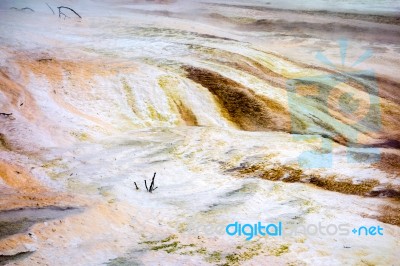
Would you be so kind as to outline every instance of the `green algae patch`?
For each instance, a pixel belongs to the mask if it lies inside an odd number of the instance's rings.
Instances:
[[[57,159],[50,160],[42,164],[41,166],[46,172],[46,174],[51,178],[49,179],[56,180],[61,178],[65,175],[64,170],[67,170],[68,168],[67,164],[62,162],[62,159],[60,158],[55,158]]]
[[[134,258],[124,257],[118,257],[116,258],[111,260],[105,265],[110,266],[137,266],[142,265],[141,263]]]
[[[241,252],[236,252],[225,256],[225,263],[222,265],[240,265],[241,262],[249,260],[256,256],[260,255],[262,252],[262,245],[259,243],[251,246],[245,249],[245,251]],[[242,249],[243,248],[239,249],[242,250]]]
[[[171,111],[175,113],[179,113],[180,116],[187,126],[197,126],[198,124],[197,118],[191,109],[181,100],[183,98],[179,94],[178,90],[176,89],[179,85],[179,80],[173,76],[165,75],[158,78],[158,83],[159,87],[163,89],[167,96],[169,105]]]
[[[160,241],[163,243],[168,242],[172,240],[177,239],[177,236],[176,235],[172,235]]]
[[[129,85],[125,79],[121,79],[122,86],[128,105],[136,116],[141,117],[139,112],[136,108],[136,102],[134,94],[132,89]]]
[[[289,252],[289,245],[285,244],[283,245],[281,245],[277,248],[273,249],[269,249],[269,253],[274,256],[280,256],[284,254]]]
[[[151,119],[153,120],[164,121],[168,121],[168,117],[164,115],[163,115],[156,110],[153,105],[148,104],[147,107],[148,112]]]
[[[210,263],[217,263],[221,261],[222,257],[222,255],[220,251],[215,251],[209,254],[208,255],[205,260]]]
[[[175,235],[170,235],[164,239],[157,241],[144,241],[139,243],[141,244],[145,244],[149,246],[150,250],[157,251],[163,251],[167,253],[174,253],[183,249],[185,249],[195,247],[195,244],[182,244],[177,240],[177,236]]]
[[[70,135],[76,138],[81,141],[88,141],[90,140],[90,136],[87,133],[83,132],[78,132],[72,131],[74,132],[70,132]]]
[[[57,158],[52,160],[51,160],[44,163],[41,167],[44,168],[48,168],[46,169],[51,168],[58,167],[67,168],[66,164],[62,164],[62,162],[61,164],[62,158]]]
[[[241,262],[252,259],[254,257],[264,252],[260,243],[253,244],[250,246],[237,246],[235,252],[231,253],[224,253],[219,250],[214,250],[210,251],[204,246],[199,246],[200,244],[191,243],[187,244],[181,243],[176,235],[171,235],[161,240],[153,241],[154,240],[141,242],[138,244],[144,244],[148,246],[150,250],[155,251],[164,251],[162,252],[177,254],[185,256],[199,256],[203,258],[206,262],[214,264],[223,265],[240,265]]]
[[[110,186],[103,186],[99,188],[98,187],[99,194],[104,197],[110,197],[112,195],[111,192],[112,187]]]
[[[205,248],[201,248],[194,251],[197,253],[203,255],[207,254],[207,249]]]
[[[180,249],[182,247],[179,247],[179,242],[177,241],[175,241],[171,243],[167,243],[160,245],[152,247],[151,246],[151,250],[161,250],[161,249],[168,253],[174,252]]]
[[[144,241],[142,242],[138,243],[140,244],[153,245],[157,245],[155,244],[159,243],[159,241]]]
[[[77,192],[80,192],[88,194],[98,194],[99,192],[98,188],[96,184],[87,184],[83,183],[79,180],[75,178],[68,178],[66,184],[66,186],[68,189],[69,190]]]
[[[188,224],[186,223],[181,223],[178,225],[178,229],[179,233],[181,233],[187,230]]]

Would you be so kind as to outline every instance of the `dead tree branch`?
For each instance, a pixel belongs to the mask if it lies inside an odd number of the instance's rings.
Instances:
[[[23,8],[19,9],[23,11],[24,10],[29,10],[33,12],[34,12],[34,10],[28,7]]]
[[[57,7],[59,11],[59,15],[60,19],[62,14],[63,15],[65,20],[66,17],[69,17],[60,10],[62,9],[67,9],[71,11],[80,18],[82,18],[76,11],[71,8],[63,6],[58,6],[60,7]]]
[[[153,191],[159,187],[154,188],[154,182],[156,174],[157,173],[154,173],[150,187],[149,192],[152,193],[152,191]]]
[[[31,8],[27,7],[21,8],[20,9],[15,7],[11,7],[10,9],[16,10],[20,11],[29,10],[33,12],[36,12]]]
[[[139,191],[139,188],[136,183],[135,181],[134,183],[137,191],[138,189]]]
[[[13,114],[11,113],[0,113],[0,115],[7,117],[11,116]]]
[[[4,116],[5,118],[9,118],[11,120],[15,120],[15,117],[11,116],[14,114],[10,113],[0,113],[0,116]]]
[[[151,193],[157,189],[159,187],[154,187],[154,184],[156,173],[154,173],[150,186],[150,189],[147,185],[147,180],[144,180],[145,185],[147,192],[150,192]],[[135,184],[136,186],[136,183]]]
[[[52,12],[54,16],[55,12],[54,11],[48,3],[45,3],[49,8]]]

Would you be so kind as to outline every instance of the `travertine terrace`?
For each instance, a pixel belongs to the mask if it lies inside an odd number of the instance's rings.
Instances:
[[[0,265],[377,265],[397,265],[400,246],[400,125],[400,22],[398,1],[317,1],[246,1],[114,1],[7,1],[0,1],[0,164]],[[250,241],[225,234],[225,226],[236,221],[243,223],[282,222],[285,229],[312,224],[348,224],[348,228],[379,225],[384,228],[384,236],[333,235],[329,236],[296,234],[279,237],[255,237]],[[144,180],[150,180],[155,171],[157,188],[152,194],[145,191]],[[66,10],[59,16],[57,6],[72,7],[82,18]],[[318,89],[329,93],[320,96]]]

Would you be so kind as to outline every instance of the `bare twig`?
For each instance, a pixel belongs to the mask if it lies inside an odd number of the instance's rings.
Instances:
[[[136,187],[136,190],[139,190],[139,187],[137,185],[135,181],[134,183]]]
[[[15,7],[11,7],[10,9],[21,11],[25,10],[29,10],[33,12],[36,12],[31,8],[27,7],[21,8],[20,9]]]
[[[154,173],[150,187],[149,191],[150,190],[151,193],[154,189],[153,190],[154,185],[154,181],[156,174],[157,173]]]
[[[42,59],[38,59],[35,61],[42,62],[46,62],[54,60],[51,58],[40,58]]]
[[[0,115],[2,115],[6,117],[8,117],[12,115],[12,113],[0,113]]]
[[[24,7],[26,8],[22,8],[19,10],[29,10],[33,12],[34,12],[34,10],[28,7]]]
[[[57,7],[59,11],[59,17],[61,17],[61,15],[64,15],[64,19],[67,17],[69,17],[60,10],[62,9],[67,9],[71,11],[75,14],[80,18],[82,18],[76,11],[71,8],[63,6],[58,6],[60,7]]]
[[[147,180],[144,180],[145,185],[147,192],[150,192],[151,193],[159,187],[154,187],[154,184],[156,173],[154,173],[152,180],[149,187],[147,185]],[[135,183],[136,189],[138,189],[137,184],[136,186],[136,181]]]
[[[3,116],[10,119],[11,120],[15,120],[15,117],[11,116],[14,114],[10,113],[0,113],[0,116]]]
[[[154,188],[154,182],[156,174],[157,173],[154,173],[151,184],[149,191],[151,193],[158,187]]]
[[[48,3],[45,3],[49,8],[52,12],[54,14],[56,13],[54,11]]]

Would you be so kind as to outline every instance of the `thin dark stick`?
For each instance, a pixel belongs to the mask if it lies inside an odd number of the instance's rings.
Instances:
[[[12,113],[0,113],[0,115],[6,116],[7,117],[12,115]]]
[[[154,185],[154,181],[156,174],[157,173],[154,173],[150,187],[150,192],[154,191],[153,190]]]
[[[54,11],[48,3],[45,3],[49,8],[52,12],[54,14],[56,13]]]
[[[34,10],[28,7],[24,7],[26,8],[22,8],[19,10],[29,10],[33,12],[34,12]]]
[[[136,187],[136,190],[139,190],[139,187],[137,185],[135,181],[134,183]]]
[[[76,14],[79,18],[82,18],[76,11],[68,7],[62,6],[58,6],[60,7],[57,7],[59,11],[59,17],[60,17],[62,13],[66,18],[66,15],[60,11],[62,10],[60,9],[64,8],[69,10]]]
[[[11,7],[10,9],[18,10],[21,11],[25,10],[29,10],[33,12],[35,11],[31,8],[27,7],[21,8],[19,9],[15,7]]]
[[[147,186],[146,180],[144,180],[146,189],[149,193],[149,190]]]

